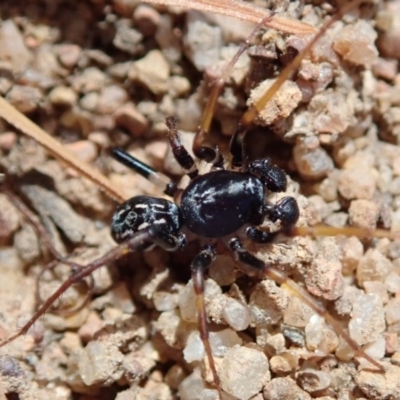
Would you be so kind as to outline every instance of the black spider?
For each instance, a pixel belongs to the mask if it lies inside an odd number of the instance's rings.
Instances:
[[[245,249],[235,233],[244,226],[247,237],[254,242],[261,243],[271,242],[280,232],[290,233],[299,218],[299,210],[296,200],[292,197],[284,197],[276,204],[272,204],[265,199],[269,192],[282,192],[286,190],[287,180],[285,172],[276,166],[267,158],[244,163],[243,141],[239,129],[232,138],[230,148],[232,156],[232,164],[239,170],[224,170],[222,157],[213,148],[200,146],[194,141],[193,151],[206,161],[211,162],[214,170],[203,175],[199,175],[193,159],[181,143],[173,118],[168,118],[166,122],[168,127],[168,137],[174,156],[183,169],[192,178],[185,190],[179,190],[175,184],[169,181],[150,167],[118,148],[112,150],[113,157],[151,181],[162,185],[166,194],[174,198],[175,202],[164,199],[147,196],[136,196],[121,204],[114,213],[111,225],[111,233],[117,243],[125,242],[140,232],[148,232],[142,243],[155,244],[168,251],[175,251],[183,248],[187,242],[187,231],[201,239],[209,239],[194,259],[191,265],[193,283],[196,294],[203,299],[204,293],[204,275],[216,254],[216,243],[219,238],[229,247],[239,261],[258,273],[265,274],[265,263],[251,254]],[[198,309],[200,333],[218,386],[218,379],[208,340],[208,333],[204,308]],[[282,228],[273,233],[257,228],[266,218],[274,222],[280,221]]]

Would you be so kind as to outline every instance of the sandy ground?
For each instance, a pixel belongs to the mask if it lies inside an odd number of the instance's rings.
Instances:
[[[385,367],[385,373],[377,373],[319,318],[292,294],[270,281],[247,277],[225,250],[211,266],[205,295],[219,374],[226,399],[400,399],[400,240],[391,240],[390,233],[400,231],[400,72],[400,1],[369,1],[333,25],[314,48],[297,73],[258,116],[245,141],[250,159],[269,157],[289,174],[288,194],[297,198],[301,211],[299,225],[357,226],[369,230],[384,228],[388,236],[369,240],[339,236],[319,238],[298,237],[270,245],[248,245],[252,252],[266,262],[276,265],[322,302],[354,340]],[[175,8],[153,7],[134,0],[96,1],[16,1],[2,0],[0,7],[0,95],[84,161],[96,167],[129,197],[141,194],[163,196],[160,190],[109,158],[108,150],[116,144],[184,185],[188,182],[170,153],[165,136],[165,117],[176,115],[183,142],[190,149],[213,79],[219,76],[250,32],[249,24]],[[54,310],[38,320],[28,334],[0,349],[0,393],[4,399],[217,399],[199,342],[189,264],[200,247],[193,242],[182,251],[170,255],[158,249],[148,252],[137,252],[94,273],[92,298],[78,313],[59,312],[84,302],[91,281],[82,282],[64,294]],[[41,219],[58,251],[85,263],[102,255],[115,246],[109,234],[109,222],[116,204],[94,184],[49,155],[38,144],[0,120],[0,168],[12,178],[14,190]],[[7,338],[27,321],[38,307],[36,282],[40,274],[40,298],[46,299],[72,272],[64,265],[41,273],[51,258],[31,226],[7,197],[0,193],[0,337]],[[209,139],[227,155],[229,140],[243,113],[305,44],[307,39],[269,29],[259,34],[251,47],[231,71],[217,105]],[[262,7],[276,6],[276,11],[318,27],[335,12],[332,6],[258,0]]]

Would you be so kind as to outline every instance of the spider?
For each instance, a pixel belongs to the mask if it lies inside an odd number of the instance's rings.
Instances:
[[[191,264],[192,281],[197,298],[198,326],[215,385],[222,398],[222,388],[210,344],[204,296],[205,274],[216,254],[216,241],[222,241],[238,261],[261,278],[267,277],[288,288],[317,313],[325,318],[335,331],[358,355],[364,357],[380,371],[384,368],[359,347],[344,331],[340,324],[314,298],[277,268],[264,262],[247,251],[235,233],[244,227],[248,240],[258,243],[271,243],[281,234],[288,236],[312,234],[335,234],[339,232],[331,227],[326,230],[315,228],[295,228],[299,215],[299,207],[294,197],[285,196],[275,204],[265,201],[266,194],[286,191],[287,182],[286,173],[266,158],[248,162],[243,145],[243,138],[255,117],[286,79],[299,65],[303,57],[333,21],[340,17],[339,12],[279,76],[275,83],[242,118],[240,124],[232,137],[230,148],[232,170],[224,169],[224,160],[218,150],[204,145],[209,129],[212,114],[224,77],[216,84],[208,102],[201,125],[194,138],[193,151],[198,160],[211,164],[213,170],[203,175],[199,175],[196,163],[181,143],[174,118],[167,118],[168,138],[174,156],[191,180],[188,186],[181,191],[174,183],[147,165],[117,147],[112,152],[112,156],[163,189],[174,201],[146,196],[138,196],[130,199],[118,207],[112,219],[111,226],[112,236],[119,245],[104,256],[84,266],[70,264],[75,270],[56,292],[45,301],[38,311],[19,332],[2,342],[1,347],[22,335],[37,321],[68,288],[105,264],[131,252],[156,245],[170,252],[181,250],[194,235],[202,242],[201,250],[194,258]],[[280,228],[275,233],[258,228],[265,219],[280,223]],[[362,230],[346,228],[340,233],[362,236],[367,233]],[[235,57],[233,63],[245,49],[245,44]]]

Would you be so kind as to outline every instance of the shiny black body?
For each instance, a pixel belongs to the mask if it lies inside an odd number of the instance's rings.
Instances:
[[[262,207],[264,203],[265,192],[264,187],[259,179],[251,174],[232,171],[218,170],[199,176],[192,180],[182,194],[180,207],[186,227],[200,237],[211,238],[220,238],[234,233],[246,223],[256,225],[262,222]]]

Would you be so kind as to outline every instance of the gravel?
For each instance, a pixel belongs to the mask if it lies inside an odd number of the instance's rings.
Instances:
[[[60,0],[52,6],[41,0],[28,5],[19,0],[2,2],[0,9],[0,95],[75,153],[81,159],[94,165],[131,196],[141,194],[162,196],[161,191],[108,157],[109,148],[117,145],[170,176],[183,187],[187,181],[171,155],[165,140],[165,117],[177,115],[184,145],[190,147],[213,79],[219,76],[247,34],[248,26],[194,12],[171,7],[152,6],[133,0],[78,2],[74,0]],[[300,300],[274,282],[246,276],[228,253],[219,255],[209,270],[205,300],[216,364],[226,398],[262,400],[273,399],[400,399],[400,253],[398,240],[378,239],[297,237],[266,245],[249,244],[250,251],[267,263],[278,266],[325,305],[359,345],[385,366],[385,373],[377,373]],[[382,226],[391,231],[400,231],[400,70],[400,2],[379,0],[335,23],[295,74],[261,113],[247,138],[246,147],[251,158],[268,156],[289,174],[288,194],[297,198],[301,211],[299,226],[329,223],[336,226],[351,224],[368,229]],[[195,242],[182,251],[169,254],[158,249],[133,254],[93,274],[94,296],[79,312],[69,315],[48,312],[27,334],[0,350],[0,394],[12,398],[102,399],[213,400],[218,399],[197,327],[197,312],[189,265],[199,248]],[[41,217],[57,248],[83,263],[99,257],[114,246],[109,234],[109,220],[115,205],[99,188],[56,160],[50,158],[38,144],[22,136],[15,128],[0,120],[0,166],[12,176],[16,189]],[[48,260],[38,237],[10,201],[0,194],[0,339],[9,336],[32,315],[36,307],[35,282]],[[225,154],[240,116],[305,44],[305,39],[269,30],[258,36],[253,47],[234,67],[218,101],[209,140]],[[319,27],[332,11],[330,5],[306,4],[301,12],[298,1],[291,2],[287,13]],[[58,267],[42,275],[40,294],[44,298],[71,274],[71,269]],[[63,295],[62,302],[72,307],[84,301],[89,285],[81,283]],[[289,3],[280,1],[281,10]],[[282,194],[272,196],[274,203]]]

